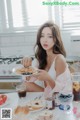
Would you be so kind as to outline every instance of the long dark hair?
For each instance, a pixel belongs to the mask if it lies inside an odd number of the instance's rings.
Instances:
[[[53,37],[55,43],[53,47],[53,53],[56,54],[62,54],[65,58],[66,56],[66,54],[63,44],[61,37],[60,31],[58,26],[52,22],[47,22],[43,24],[39,29],[37,35],[37,39],[35,47],[37,47],[36,50],[35,56],[39,62],[39,67],[40,69],[44,69],[46,67],[47,63],[47,56],[46,52],[42,47],[40,43],[40,40],[42,31],[45,27],[49,27],[51,29]]]

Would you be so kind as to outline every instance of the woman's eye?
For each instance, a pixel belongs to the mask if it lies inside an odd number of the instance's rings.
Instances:
[[[53,38],[53,36],[48,36],[49,38]]]
[[[41,37],[44,37],[42,34]]]
[[[41,35],[41,37],[49,38],[53,38],[53,36],[47,36]]]

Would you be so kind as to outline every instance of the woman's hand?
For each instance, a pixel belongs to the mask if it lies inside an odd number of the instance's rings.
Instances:
[[[39,73],[36,75],[35,76],[38,80],[45,81],[49,80],[50,79],[52,78],[50,77],[47,71],[43,70],[39,70]]]
[[[39,70],[38,74],[34,74],[30,76],[27,76],[26,79],[28,81],[32,81],[35,77],[35,80],[46,81],[49,79],[50,79],[50,77],[47,71],[43,70]]]
[[[50,88],[54,88],[55,86],[55,82],[50,76],[47,71],[43,70],[39,70],[39,73],[33,77],[36,77],[38,80],[46,82],[45,83],[45,85],[49,86],[48,85],[52,87]]]
[[[31,76],[27,76],[26,79],[28,82],[31,78]]]
[[[25,68],[26,67],[31,66],[32,62],[32,59],[27,57],[24,57],[21,62]]]
[[[37,78],[32,76],[27,76],[26,79],[27,82],[33,82],[37,80]]]

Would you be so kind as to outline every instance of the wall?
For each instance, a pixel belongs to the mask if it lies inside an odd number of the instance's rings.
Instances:
[[[68,56],[72,56],[71,43],[71,36],[70,32],[66,31],[62,31],[61,33],[63,42],[67,55]]]
[[[8,56],[18,56],[22,55],[26,56],[27,54],[27,56],[35,54],[34,53],[34,47],[33,47],[36,41],[36,32],[26,32],[28,33],[24,33],[8,34],[0,35],[0,52],[1,56],[5,57]],[[74,49],[73,48],[71,41],[71,36],[70,32],[66,31],[61,31],[62,37],[63,42],[67,53],[67,56],[73,56],[71,55],[75,56],[76,55],[75,51],[77,48],[78,54],[80,54],[79,50],[80,51],[78,47]],[[74,51],[74,55],[73,53]]]
[[[33,33],[24,33],[10,34],[1,35],[0,38],[0,52],[1,56],[5,56],[3,57],[8,56],[16,56],[25,55],[23,56],[27,55],[31,55],[34,54],[34,47],[33,47],[35,43],[36,38],[34,37],[36,37],[36,33],[32,32]]]

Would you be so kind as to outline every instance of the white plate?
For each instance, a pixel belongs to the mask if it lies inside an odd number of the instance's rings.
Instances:
[[[32,66],[28,66],[31,67],[36,71],[35,72],[31,74],[27,74],[27,71],[26,74],[18,73],[17,70],[25,67],[21,66],[19,66],[14,68],[13,67],[12,72],[15,73],[17,75],[27,76],[31,76],[39,74],[38,73],[38,69],[37,68],[33,68]]]
[[[6,101],[6,102],[1,105],[0,104],[0,108],[4,107],[10,103],[10,101],[8,97]]]
[[[44,109],[46,108],[44,107],[36,110],[29,111],[32,112],[39,112]]]
[[[37,100],[33,100],[27,103],[28,106],[31,106],[31,108],[30,112],[36,112],[40,111],[44,109],[46,105],[44,100]],[[43,107],[38,108],[36,107],[38,109],[34,109],[33,107],[35,104],[36,103],[37,103],[37,101],[40,101],[40,105]],[[33,103],[34,101],[36,102],[34,104]]]

